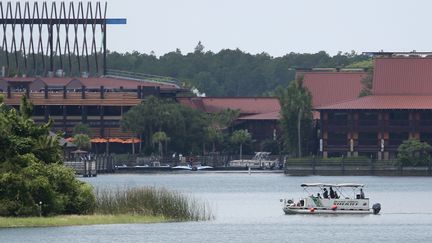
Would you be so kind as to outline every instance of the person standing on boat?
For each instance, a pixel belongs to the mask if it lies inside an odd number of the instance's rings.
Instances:
[[[333,189],[332,188],[331,186],[330,188],[330,198],[334,199],[335,197],[335,193]]]
[[[365,199],[365,196],[363,191],[361,187],[360,192],[360,199]]]
[[[327,199],[328,197],[328,191],[325,187],[323,190],[324,192],[323,193],[323,197]]]

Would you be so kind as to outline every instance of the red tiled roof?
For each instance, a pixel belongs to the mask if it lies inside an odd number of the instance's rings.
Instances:
[[[300,72],[296,75],[304,75],[304,86],[308,88],[312,95],[312,101],[313,107],[317,107],[331,104],[352,99],[357,98],[362,88],[361,80],[366,76],[366,72]]]
[[[405,109],[432,109],[432,95],[374,95],[372,96],[368,96],[349,101],[326,106],[318,107],[317,110],[357,110],[361,109],[368,110],[374,110]]]
[[[264,113],[253,115],[246,116],[240,117],[239,116],[238,120],[279,120],[280,118],[280,112],[278,111],[273,111],[275,112]]]
[[[193,108],[199,109],[205,112],[210,113],[218,112],[227,109],[240,110],[240,113],[244,115],[261,114],[261,113],[280,112],[280,106],[278,98],[268,97],[199,97],[197,98],[178,98],[178,101],[183,104],[189,106]]]
[[[393,57],[389,58],[376,58],[375,63],[373,83],[373,94],[378,95],[424,95],[432,95],[432,58],[428,57]]]
[[[46,77],[36,78],[28,77],[24,78],[14,77],[12,78],[2,78],[8,82],[31,82],[40,79],[49,86],[62,86],[67,85],[70,81],[74,80],[78,80],[84,85],[88,88],[99,88],[101,85],[108,89],[113,88],[120,88],[120,86],[126,89],[135,89],[139,86],[161,87],[161,89],[176,89],[176,85],[158,83],[144,80],[140,81],[128,79],[115,78],[105,77],[98,77],[80,78],[58,77]]]
[[[202,98],[196,97],[188,98],[190,97],[181,97],[177,98],[177,100],[180,104],[205,112],[205,108],[203,102],[202,103]]]

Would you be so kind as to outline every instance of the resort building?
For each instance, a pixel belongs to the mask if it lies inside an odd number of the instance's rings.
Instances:
[[[373,84],[372,95],[332,104],[319,106],[315,109],[320,112],[321,128],[321,150],[323,157],[340,156],[366,156],[382,160],[394,159],[398,147],[405,139],[414,138],[430,143],[432,142],[432,58],[428,56],[424,57],[418,56],[398,56],[390,55],[375,58],[374,63]],[[336,86],[334,94],[342,92]]]
[[[3,94],[5,104],[18,108],[22,95],[27,96],[34,105],[34,114],[33,119],[37,122],[47,122],[50,117],[54,120],[53,129],[65,132],[67,136],[71,135],[72,129],[75,125],[81,122],[87,124],[91,127],[93,138],[114,138],[127,139],[132,137],[132,134],[120,130],[120,122],[122,115],[132,107],[140,103],[142,99],[150,95],[161,97],[174,99],[178,93],[187,91],[182,89],[176,83],[164,83],[147,80],[113,77],[104,77],[75,78],[57,77],[23,78],[14,77],[10,78],[4,77],[0,79],[0,94]]]

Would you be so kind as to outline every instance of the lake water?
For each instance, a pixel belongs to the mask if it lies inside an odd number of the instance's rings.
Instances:
[[[130,174],[100,175],[95,178],[82,178],[97,187],[108,188],[149,186],[164,187],[192,195],[196,198],[209,203],[215,216],[214,220],[206,222],[194,222],[147,224],[111,225],[35,228],[9,229],[0,229],[0,242],[101,242],[249,242],[417,242],[432,242],[432,177],[394,177],[348,176],[327,177],[317,176],[296,177],[273,173],[226,173],[204,172],[187,172],[172,174]],[[284,215],[280,198],[297,198],[305,195],[299,185],[306,182],[342,183],[346,182],[367,184],[365,192],[371,199],[371,204],[378,202],[383,206],[380,215],[333,215],[329,216],[311,215]]]

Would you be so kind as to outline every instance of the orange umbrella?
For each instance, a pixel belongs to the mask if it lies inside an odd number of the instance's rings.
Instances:
[[[109,142],[118,143],[122,143],[125,141],[123,139],[117,138],[109,138],[108,140]]]
[[[94,143],[106,143],[107,141],[107,139],[103,138],[95,138],[91,139],[91,142]]]
[[[140,143],[141,141],[140,139],[136,138],[130,138],[123,141],[123,143],[127,144],[136,143]]]

